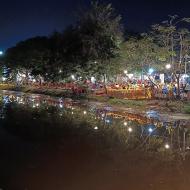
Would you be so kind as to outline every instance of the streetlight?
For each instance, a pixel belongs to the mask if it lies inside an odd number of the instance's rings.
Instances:
[[[154,131],[152,130],[154,129],[150,128],[147,130],[151,133]]]
[[[169,144],[165,144],[165,148],[168,149],[170,148],[170,145]]]
[[[171,64],[167,64],[165,67],[167,68],[165,69],[170,69],[171,68]]]
[[[130,126],[128,129],[128,133],[129,131],[131,133],[133,130]]]
[[[149,68],[149,72],[148,70],[149,74],[151,74],[155,71],[154,70],[153,68]]]
[[[75,80],[75,76],[73,75],[71,75],[71,77],[74,81]]]
[[[129,72],[126,70],[124,70],[124,74],[127,74]]]

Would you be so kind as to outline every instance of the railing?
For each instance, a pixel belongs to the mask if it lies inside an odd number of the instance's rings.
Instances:
[[[153,93],[151,89],[152,88],[136,89],[114,89],[108,88],[107,90],[107,94],[108,96],[122,99],[149,99],[153,98]]]

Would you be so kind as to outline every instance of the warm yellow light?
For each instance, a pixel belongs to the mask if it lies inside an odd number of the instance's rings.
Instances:
[[[168,149],[170,148],[170,145],[169,144],[165,144],[165,148]]]

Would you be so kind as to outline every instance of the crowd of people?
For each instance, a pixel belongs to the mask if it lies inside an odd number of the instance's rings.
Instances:
[[[163,98],[172,99],[186,99],[190,100],[190,85],[189,83],[183,84],[185,83],[180,83],[180,87],[178,91],[176,82],[164,83],[159,82],[155,82],[155,83],[149,80],[143,80],[145,81],[137,80],[129,80],[126,82],[117,83],[115,82],[110,82],[106,84],[106,89],[104,83],[102,82],[97,82],[93,83],[90,81],[85,80],[87,81],[83,81],[82,85],[74,82],[67,83],[59,82],[45,82],[41,83],[37,82],[33,82],[28,85],[35,87],[35,88],[56,89],[67,89],[71,90],[76,94],[82,93],[86,93],[88,91],[99,93],[100,95],[105,93],[105,89],[112,95],[114,96],[116,93],[118,97],[125,98],[131,98],[138,99],[138,97],[142,97],[150,99],[150,98],[154,98],[165,99]]]
[[[146,80],[143,82],[139,81],[130,81],[123,83],[113,83],[109,85],[110,90],[111,89],[118,90],[131,91],[134,95],[134,91],[138,92],[139,90],[143,91],[143,90],[149,93],[149,94],[151,93],[151,97],[158,98],[163,99],[161,98],[174,99],[186,99],[190,100],[190,84],[188,83],[182,84],[184,83],[180,83],[180,87],[178,91],[177,85],[178,84],[174,82],[166,83],[154,83],[151,81]],[[150,96],[150,95],[148,96],[149,98]]]

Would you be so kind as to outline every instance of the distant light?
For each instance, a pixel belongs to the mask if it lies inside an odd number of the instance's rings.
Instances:
[[[75,112],[71,112],[72,116],[74,113]]]
[[[107,122],[105,123],[110,123],[110,120],[108,119],[104,120]]]
[[[71,77],[74,81],[75,80],[75,76],[73,75],[71,75]]]
[[[95,83],[96,80],[95,77],[92,76],[91,78],[91,82],[94,83]]]
[[[183,74],[182,77],[184,79],[190,76],[187,74]]]
[[[150,133],[154,131],[152,130],[154,129],[150,128],[148,130]]]
[[[82,113],[85,115],[88,113],[85,111]]]
[[[129,132],[132,132],[133,130],[130,126],[128,129]]]
[[[151,67],[148,72],[150,73],[148,74],[152,74],[154,71],[153,67],[152,69]]]
[[[2,77],[2,81],[5,81],[7,79],[4,77]]]
[[[129,79],[132,79],[134,75],[135,74],[128,74],[127,77],[128,75]]]
[[[165,148],[168,149],[170,148],[170,145],[169,144],[165,144]]]
[[[36,106],[38,107],[39,105],[37,102]]]
[[[34,82],[36,82],[36,79],[31,80]]]
[[[58,105],[60,106],[58,107],[63,108],[63,105],[61,104]]]
[[[114,86],[117,88],[119,88],[119,85],[117,84]]]
[[[124,70],[124,74],[127,74],[129,72],[126,70]]]
[[[62,70],[60,68],[59,73],[62,73]]]
[[[96,126],[93,128],[96,130],[98,130],[98,127]]]
[[[127,126],[127,122],[124,122],[124,126]]]
[[[167,64],[166,67],[166,69],[170,69],[171,68],[171,64]]]
[[[0,51],[0,55],[3,55],[3,51]]]

